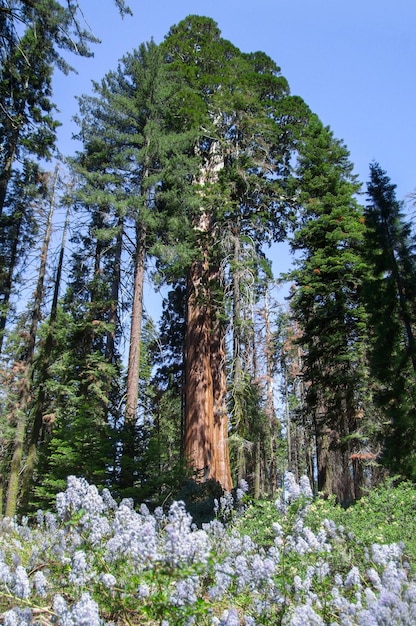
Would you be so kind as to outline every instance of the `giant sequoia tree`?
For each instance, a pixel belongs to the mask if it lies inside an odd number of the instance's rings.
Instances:
[[[193,150],[197,163],[197,170],[190,180],[193,194],[191,202],[184,207],[190,227],[189,237],[193,250],[193,257],[187,268],[187,310],[185,358],[186,370],[185,453],[197,477],[214,478],[227,490],[231,487],[228,445],[228,419],[225,363],[224,268],[227,261],[224,242],[233,234],[241,238],[250,237],[259,251],[264,243],[278,239],[282,233],[282,221],[288,202],[284,186],[296,135],[308,116],[307,108],[300,99],[290,97],[287,82],[279,73],[279,68],[264,53],[244,54],[229,42],[223,39],[217,26],[211,19],[191,15],[171,30],[162,46],[171,71],[179,74],[185,82],[179,97],[183,100],[178,112],[196,132]]]

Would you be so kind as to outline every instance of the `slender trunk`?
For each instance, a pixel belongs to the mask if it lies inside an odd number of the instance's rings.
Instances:
[[[407,338],[407,342],[412,364],[413,370],[416,374],[416,342],[412,327],[412,323],[408,308],[408,304],[402,279],[394,254],[392,254],[393,260],[393,274],[395,278],[399,299],[399,304],[400,314],[405,330]]]
[[[276,440],[277,438],[277,422],[274,403],[274,369],[272,357],[274,353],[273,338],[271,327],[270,317],[269,296],[268,287],[266,287],[265,296],[264,314],[265,328],[265,347],[266,369],[266,396],[265,411],[269,424],[269,442],[270,456],[268,472],[270,477],[269,484],[270,494],[273,496],[277,488]]]
[[[233,411],[234,427],[236,432],[240,437],[237,453],[237,477],[238,481],[246,478],[246,460],[244,422],[243,408],[242,404],[243,384],[243,365],[241,353],[242,345],[242,334],[241,330],[242,326],[241,313],[241,291],[240,287],[241,273],[239,268],[241,261],[241,248],[239,236],[240,232],[240,226],[238,222],[233,230],[233,242],[234,246],[233,253],[234,268],[233,275],[233,363],[232,379],[233,391]]]
[[[255,499],[259,499],[261,492],[261,443],[258,439],[255,443],[254,450],[255,461],[254,464],[254,492],[253,494]]]
[[[114,266],[114,270],[111,287],[111,308],[109,314],[109,322],[111,326],[111,330],[107,332],[105,354],[106,358],[110,363],[114,363],[116,357],[115,354],[115,345],[118,321],[118,305],[121,275],[121,262],[123,235],[123,217],[120,215],[118,223],[118,229],[115,254]]]
[[[392,272],[396,286],[399,302],[399,306],[400,316],[404,325],[407,338],[407,342],[411,358],[413,370],[416,372],[416,342],[412,328],[411,317],[408,310],[408,305],[404,286],[398,263],[396,258],[394,240],[391,234],[389,225],[386,217],[382,217],[382,222],[384,227],[385,235],[387,240],[391,263]]]
[[[45,340],[43,360],[37,379],[38,395],[36,401],[33,423],[29,443],[25,466],[22,476],[22,497],[21,504],[24,511],[28,506],[31,493],[31,485],[34,472],[36,465],[38,453],[38,447],[44,422],[44,416],[46,401],[46,382],[48,378],[48,371],[52,356],[52,352],[54,345],[54,341],[53,337],[58,308],[58,303],[63,267],[67,233],[69,225],[70,210],[69,206],[67,209],[60,250],[54,286],[54,290],[47,335]]]
[[[7,321],[10,299],[12,291],[13,277],[17,261],[17,255],[19,239],[23,221],[23,215],[19,208],[18,213],[19,217],[12,216],[11,220],[13,224],[13,240],[11,246],[8,267],[2,282],[1,293],[0,322],[0,354],[2,351],[4,337],[4,333]]]
[[[52,221],[55,199],[55,195],[58,178],[58,168],[56,168],[54,179],[53,188],[51,195],[44,239],[41,251],[39,273],[35,293],[35,297],[27,346],[21,362],[23,373],[19,387],[16,416],[16,426],[13,444],[13,451],[10,468],[6,499],[5,515],[11,517],[15,515],[17,506],[19,491],[19,478],[23,456],[23,450],[31,385],[32,369],[38,327],[41,317],[41,307],[43,300],[47,263],[47,259],[52,229]]]
[[[4,166],[0,174],[0,218],[2,215],[7,193],[8,186],[11,178],[13,164],[15,159],[17,144],[19,139],[20,125],[15,125],[11,137],[6,155]]]
[[[232,487],[228,441],[228,414],[226,398],[226,373],[225,364],[226,360],[225,347],[225,332],[224,325],[215,313],[212,322],[210,353],[213,390],[213,462],[212,477],[219,482],[225,491],[230,491]]]
[[[145,260],[146,233],[144,226],[138,226],[137,249],[135,263],[134,287],[130,339],[128,365],[127,387],[126,394],[126,422],[135,423],[137,413],[138,399],[138,387],[140,364],[141,331],[142,321],[144,272]]]
[[[289,471],[293,471],[292,446],[292,432],[290,412],[289,401],[288,378],[287,371],[285,374],[285,413],[286,431],[287,447],[287,451],[288,467]]]
[[[123,446],[121,458],[121,467],[120,484],[122,488],[131,487],[134,482],[134,459],[136,450],[135,439],[135,434],[137,414],[140,367],[140,356],[143,301],[143,291],[146,249],[146,230],[144,224],[137,224],[137,234],[132,312],[129,349],[127,381],[125,418],[123,438]]]

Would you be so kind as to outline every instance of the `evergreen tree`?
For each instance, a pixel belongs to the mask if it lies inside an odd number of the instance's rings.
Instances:
[[[165,166],[168,172],[174,167],[176,144],[186,142],[186,134],[179,132],[171,135],[169,118],[166,114],[166,103],[175,93],[175,81],[168,82],[159,48],[151,41],[122,58],[117,71],[108,73],[101,83],[94,86],[95,96],[80,98],[80,137],[84,143],[84,150],[77,159],[77,170],[84,180],[80,198],[85,207],[97,205],[99,213],[106,207],[107,215],[115,215],[124,222],[121,229],[124,269],[128,264],[126,253],[133,258],[133,270],[125,272],[122,280],[127,287],[126,276],[134,275],[128,288],[132,295],[131,322],[129,334],[129,353],[127,370],[126,399],[120,473],[121,488],[130,488],[134,485],[136,451],[134,445],[138,414],[139,371],[141,359],[140,351],[142,326],[143,288],[147,258],[151,247],[156,245],[162,212],[157,198],[161,184],[162,171]]]
[[[383,415],[391,424],[386,434],[384,461],[389,468],[414,479],[416,475],[415,453],[416,435],[414,416],[416,404],[416,388],[415,384],[416,362],[415,326],[416,314],[416,259],[414,251],[415,244],[411,224],[405,217],[402,203],[396,199],[396,187],[376,162],[370,165],[370,180],[367,185],[368,202],[365,211],[366,228],[365,256],[372,269],[364,291],[371,331],[370,362],[372,373],[375,378],[374,392],[376,403]]]
[[[62,54],[68,50],[82,56],[91,56],[90,44],[99,41],[82,25],[83,17],[79,3],[74,0],[68,0],[65,6],[55,0],[44,0],[40,3],[26,0],[2,1],[0,7],[0,100],[1,104],[0,133],[0,238],[9,241],[10,249],[15,251],[22,243],[9,237],[19,237],[20,228],[8,228],[9,221],[14,222],[16,209],[13,205],[14,190],[17,184],[23,185],[25,177],[21,175],[21,163],[36,162],[36,159],[49,159],[54,152],[58,122],[54,119],[54,106],[51,100],[52,93],[51,82],[54,69],[58,68],[66,73],[72,69]],[[11,288],[9,280],[13,273],[13,266],[0,267],[0,273],[6,272],[7,278],[1,289],[0,297],[7,305],[2,307],[0,332],[4,330],[7,317]],[[131,12],[123,0],[114,0],[122,15]],[[26,192],[21,186],[19,195],[24,196]],[[14,188],[10,189],[11,181]]]
[[[48,33],[43,30],[38,21],[33,20],[20,38],[14,32],[10,35],[12,39],[8,41],[9,47],[3,60],[0,84],[0,94],[3,112],[1,117],[0,184],[0,216],[3,212],[8,186],[11,178],[15,161],[34,156],[41,158],[49,158],[55,142],[55,131],[58,124],[52,117],[53,105],[51,101],[51,80],[53,67],[51,65],[51,42]]]
[[[30,255],[35,244],[39,226],[36,209],[40,199],[44,198],[47,193],[46,176],[36,164],[31,161],[24,161],[21,171],[17,171],[13,173],[8,197],[5,206],[5,210],[0,219],[0,350],[1,354],[7,321],[13,313],[13,295],[20,290],[25,267],[29,264]]]
[[[347,150],[317,118],[313,116],[304,140],[299,148],[300,156],[293,184],[300,201],[299,213],[291,248],[298,252],[297,268],[290,274],[295,283],[295,291],[291,298],[292,313],[299,326],[301,336],[298,341],[304,350],[303,373],[305,384],[304,409],[313,421],[316,441],[319,490],[335,494],[342,503],[352,501],[359,493],[362,476],[362,467],[354,461],[356,454],[366,446],[364,412],[369,411],[367,393],[366,343],[367,324],[365,311],[360,294],[367,269],[361,251],[364,234],[364,217],[355,197],[359,187],[353,174]]]
[[[65,250],[70,217],[70,204],[66,209],[66,214],[53,289],[53,298],[49,318],[45,323],[44,331],[45,335],[39,343],[33,374],[31,423],[29,430],[26,458],[22,476],[22,484],[20,504],[20,509],[24,511],[28,510],[30,499],[32,495],[33,485],[38,457],[38,452],[44,443],[46,438],[45,431],[50,428],[54,420],[54,413],[49,412],[51,408],[51,400],[48,387],[49,377],[49,366],[56,355],[55,342],[56,344],[55,329],[58,313],[58,305],[64,266]]]
[[[44,297],[48,254],[52,230],[52,222],[55,205],[55,189],[57,177],[56,173],[49,194],[44,236],[40,254],[39,270],[31,309],[29,330],[26,334],[19,357],[15,365],[21,372],[17,396],[14,405],[11,418],[15,424],[13,439],[6,497],[5,514],[10,517],[15,516],[20,489],[19,478],[21,474],[26,428],[30,403],[30,395],[36,344],[38,328],[41,320],[41,309]]]
[[[240,234],[252,235],[258,247],[281,236],[281,215],[285,212],[288,201],[283,189],[296,137],[308,116],[308,110],[300,99],[290,97],[287,82],[279,74],[279,69],[266,55],[259,53],[244,55],[229,42],[223,39],[215,22],[207,18],[191,16],[171,29],[162,47],[172,71],[180,74],[186,84],[178,95],[183,103],[178,110],[184,122],[197,131],[193,151],[198,163],[197,172],[191,177],[193,196],[185,205],[191,230],[188,237],[192,245],[193,257],[187,268],[187,283],[185,449],[185,453],[197,476],[218,480],[226,490],[231,487],[228,453],[228,420],[226,404],[225,351],[224,343],[226,328],[224,313],[224,257],[221,234],[237,223]]]

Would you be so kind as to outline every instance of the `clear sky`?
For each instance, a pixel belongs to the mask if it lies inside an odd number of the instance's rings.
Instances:
[[[79,74],[66,77],[56,73],[54,99],[61,112],[59,116],[64,125],[60,132],[60,147],[65,154],[75,149],[69,139],[74,128],[68,122],[77,109],[74,96],[90,91],[91,80],[98,80],[108,71],[115,68],[122,55],[152,38],[158,43],[164,38],[171,26],[190,14],[206,15],[216,20],[224,36],[245,52],[263,50],[277,62],[288,81],[293,94],[300,95],[325,124],[330,126],[337,138],[343,139],[350,151],[355,170],[364,183],[368,177],[368,163],[377,160],[397,186],[400,199],[416,188],[416,1],[409,0],[250,0],[129,0],[134,16],[121,19],[112,0],[80,0],[86,21],[103,43],[94,47],[95,57],[90,59],[71,58]]]
[[[79,0],[85,17],[94,34],[103,41],[94,48],[95,57],[91,59],[71,58],[79,74],[66,76],[56,73],[54,99],[60,111],[59,117],[64,124],[59,134],[61,151],[65,154],[72,154],[77,145],[69,140],[74,129],[69,120],[77,111],[75,96],[90,91],[92,80],[100,80],[106,72],[116,68],[118,59],[152,37],[159,44],[171,27],[189,14],[205,15],[216,20],[224,36],[246,53],[261,49],[276,61],[289,83],[292,93],[301,96],[325,125],[329,125],[337,138],[343,139],[349,150],[356,174],[363,183],[367,182],[369,162],[377,160],[396,186],[399,200],[416,189],[416,0],[216,0],[129,0],[134,16],[121,19],[112,0]]]

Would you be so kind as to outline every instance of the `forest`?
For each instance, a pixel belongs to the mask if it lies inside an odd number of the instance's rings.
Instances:
[[[57,151],[52,79],[53,71],[71,72],[67,54],[89,56],[95,39],[83,26],[78,1],[0,1],[0,516],[34,515],[38,509],[49,510],[71,475],[112,493],[118,501],[125,497],[154,508],[180,498],[197,507],[245,484],[253,501],[275,497],[289,470],[298,483],[306,474],[313,491],[348,506],[391,477],[416,480],[416,279],[415,234],[412,221],[388,174],[377,161],[370,163],[368,181],[357,180],[347,147],[298,95],[294,97],[276,62],[262,52],[244,53],[223,37],[214,19],[193,15],[172,26],[161,43],[145,42],[129,52],[95,85],[92,95],[78,95],[77,136],[81,147],[74,156],[62,156]],[[293,256],[292,270],[274,276],[269,252],[286,243]],[[161,317],[153,320],[143,295],[149,282],[161,298]],[[287,298],[278,301],[275,287],[288,284]],[[119,0],[120,13],[130,10]]]

